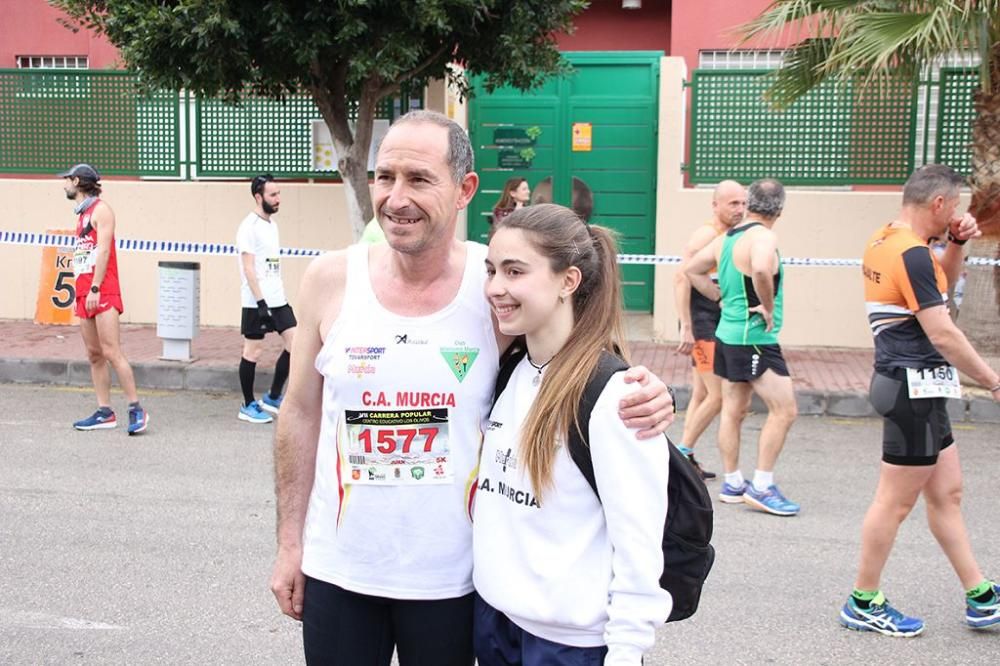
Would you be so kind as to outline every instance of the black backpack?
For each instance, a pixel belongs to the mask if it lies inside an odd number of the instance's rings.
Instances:
[[[663,533],[662,546],[664,569],[659,581],[660,587],[671,594],[673,605],[667,623],[686,619],[696,612],[700,598],[702,587],[714,563],[715,551],[710,542],[713,530],[713,510],[710,495],[695,466],[667,439],[669,451],[668,509]],[[581,438],[575,426],[571,424],[568,436],[568,448],[571,457],[599,499],[589,445],[586,440],[591,412],[606,384],[612,375],[629,367],[622,359],[605,351],[583,393],[578,413],[579,425],[585,437]],[[502,360],[494,391],[494,405],[505,388],[516,366],[527,352],[522,348],[508,351]],[[649,441],[648,445],[655,446],[655,441]]]

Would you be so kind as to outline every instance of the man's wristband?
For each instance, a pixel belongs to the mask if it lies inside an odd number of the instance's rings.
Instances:
[[[947,240],[950,242],[960,246],[965,245],[969,239],[962,240],[955,236],[949,228],[947,235]]]
[[[675,415],[677,412],[677,408],[675,392],[672,386],[668,385],[667,384],[666,389],[671,398],[672,402],[673,412]]]

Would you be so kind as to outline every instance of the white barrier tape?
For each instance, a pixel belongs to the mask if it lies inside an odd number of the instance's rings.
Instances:
[[[116,249],[123,251],[131,251],[207,255],[234,256],[238,254],[237,246],[230,244],[185,242],[180,241],[145,240],[119,238],[116,242]],[[66,247],[75,247],[76,241],[75,236],[22,232],[0,231],[0,244]],[[298,257],[316,257],[326,252],[324,250],[293,248],[281,248],[280,252],[281,256]]]
[[[126,239],[120,238],[116,244],[117,250],[130,251],[208,255],[233,256],[239,254],[236,246],[231,244],[199,243],[174,241]],[[0,231],[0,244],[67,247],[74,247],[77,239],[73,236],[24,232]],[[861,259],[831,258],[811,258],[784,257],[782,263],[788,266],[843,267],[861,266]],[[681,264],[682,257],[678,256],[620,254],[618,260],[620,264],[641,265],[662,265]],[[326,250],[295,248],[281,248],[280,255],[287,257],[316,257],[324,254]],[[968,257],[965,264],[976,266],[1000,266],[1000,259],[990,259],[982,257]]]
[[[836,258],[788,257],[782,257],[782,263],[787,266],[849,267],[860,267],[863,262],[859,259]],[[670,264],[680,264],[683,257],[675,256],[621,254],[617,256],[620,264],[645,264],[649,265]],[[965,263],[974,266],[1000,266],[1000,259],[990,259],[982,257],[967,257]]]

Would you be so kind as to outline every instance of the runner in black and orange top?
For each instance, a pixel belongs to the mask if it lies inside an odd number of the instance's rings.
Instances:
[[[922,493],[925,499],[929,526],[956,572],[966,593],[966,623],[975,629],[1000,624],[1000,587],[984,577],[973,555],[960,509],[962,476],[946,407],[946,398],[960,396],[958,370],[990,389],[993,399],[1000,402],[1000,376],[983,361],[951,319],[946,306],[948,288],[957,280],[964,262],[962,245],[970,238],[980,235],[974,218],[956,213],[963,178],[947,166],[929,165],[917,170],[905,184],[900,218],[877,231],[868,242],[863,260],[866,307],[875,342],[875,369],[870,390],[871,405],[883,416],[883,453],[878,489],[863,522],[860,562],[854,590],[840,613],[841,624],[849,628],[896,636],[915,636],[924,630],[923,620],[907,616],[892,608],[879,588],[881,573],[892,548],[899,526]],[[930,251],[929,242],[947,237],[950,241],[940,260]]]
[[[129,403],[128,434],[133,435],[145,431],[149,416],[139,402],[132,370],[119,346],[119,316],[123,311],[115,245],[115,216],[110,206],[99,198],[101,193],[100,176],[94,168],[86,164],[80,164],[59,175],[65,182],[64,190],[67,198],[76,202],[75,211],[78,215],[76,234],[77,243],[74,255],[74,272],[76,276],[76,314],[80,320],[80,328],[86,347],[99,407],[94,414],[73,424],[78,431],[112,428],[117,427],[117,419],[110,405],[110,365],[114,368]]]
[[[682,438],[678,445],[681,450],[696,466],[704,479],[716,478],[715,472],[706,472],[694,458],[693,450],[698,439],[722,408],[721,379],[714,374],[713,369],[715,331],[720,319],[720,308],[718,303],[710,300],[692,287],[684,272],[685,264],[700,250],[721,234],[742,221],[746,204],[746,192],[742,185],[732,180],[719,182],[715,189],[712,202],[713,218],[696,229],[684,249],[683,262],[675,275],[675,301],[680,323],[680,341],[677,352],[691,355],[694,370],[692,374],[692,395],[687,408]]]

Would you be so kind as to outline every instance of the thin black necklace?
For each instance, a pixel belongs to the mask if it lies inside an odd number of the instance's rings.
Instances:
[[[540,365],[536,365],[532,360],[529,353],[526,356],[528,361],[531,366],[537,370],[536,376],[532,378],[532,386],[538,386],[541,380],[541,375],[543,370],[548,364],[552,362],[554,356],[544,363]]]

